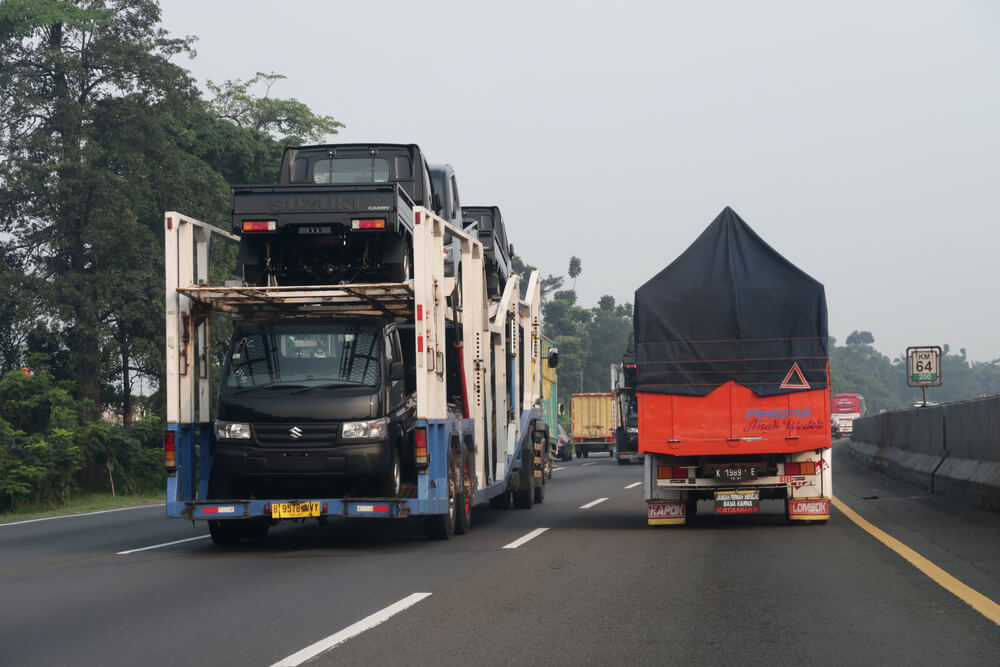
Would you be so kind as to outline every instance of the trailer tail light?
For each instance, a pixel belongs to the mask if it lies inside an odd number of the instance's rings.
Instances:
[[[272,220],[268,220],[266,221],[243,221],[242,226],[242,230],[245,232],[255,232],[276,231],[276,221]]]
[[[352,219],[352,230],[384,230],[386,227],[386,221],[383,217],[376,219]]]
[[[680,466],[657,466],[657,479],[688,479],[688,468]]]
[[[164,466],[168,473],[173,473],[176,469],[176,431],[164,431]]]
[[[816,475],[816,464],[812,461],[807,461],[805,462],[788,462],[784,463],[784,476],[803,475]]]
[[[415,455],[415,460],[417,467],[427,468],[430,459],[427,446],[427,434],[426,429],[416,429],[414,437]]]

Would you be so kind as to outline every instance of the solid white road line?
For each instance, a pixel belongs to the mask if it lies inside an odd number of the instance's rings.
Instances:
[[[562,470],[566,468],[562,467],[554,467],[553,470],[554,471]]]
[[[207,534],[189,538],[183,539],[139,548],[118,552],[115,555],[124,555],[161,548],[183,543],[209,538],[211,536]]]
[[[598,463],[600,462],[592,462],[588,463],[585,463],[580,466],[582,467],[599,464]]]
[[[502,547],[504,549],[515,549],[538,536],[549,530],[549,528],[539,528],[532,531],[520,538]]]
[[[164,507],[165,503],[131,506],[127,507],[72,514],[54,516],[4,523],[0,523],[0,528],[11,526],[61,519],[73,518],[96,515],[115,512],[147,508]]]
[[[628,485],[623,488],[628,489],[634,488],[642,484],[642,482],[635,482],[633,483]]]
[[[579,509],[588,509],[608,500],[608,497],[603,497],[588,503],[579,507]]]
[[[431,595],[431,593],[414,593],[407,597],[326,638],[319,641],[275,663],[270,667],[295,667],[317,656],[382,623],[398,613],[412,606]]]

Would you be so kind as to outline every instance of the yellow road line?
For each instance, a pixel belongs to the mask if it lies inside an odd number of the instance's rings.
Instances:
[[[870,523],[837,498],[833,496],[832,501],[835,507],[857,525],[895,552],[942,587],[963,601],[995,624],[1000,625],[1000,605],[960,581],[901,542]]]

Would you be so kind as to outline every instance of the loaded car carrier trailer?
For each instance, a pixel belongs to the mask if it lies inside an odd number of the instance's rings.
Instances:
[[[727,207],[680,257],[636,291],[634,317],[636,347],[639,451],[645,453],[644,490],[649,525],[683,524],[697,512],[699,499],[713,502],[716,513],[755,513],[763,499],[781,499],[788,521],[827,522],[832,492],[827,311],[823,286],[782,257]]]
[[[262,286],[243,283],[212,286],[209,281],[210,242],[215,238],[239,241],[239,237],[176,212],[165,213],[166,277],[167,427],[164,439],[168,517],[208,521],[214,542],[228,544],[264,536],[271,525],[286,519],[345,517],[395,518],[424,517],[428,536],[442,540],[470,529],[472,506],[488,502],[494,507],[528,507],[544,499],[543,444],[549,438],[540,414],[542,355],[538,272],[530,273],[525,300],[520,299],[518,276],[511,276],[500,299],[487,300],[481,243],[419,205],[413,208],[413,278],[397,283]],[[375,344],[366,357],[378,366],[365,399],[373,412],[392,403],[391,396],[409,369],[415,389],[404,405],[409,417],[393,434],[390,416],[367,421],[320,418],[325,410],[336,415],[340,386],[306,374],[299,385],[283,388],[280,384],[240,385],[257,370],[300,361],[306,351],[317,369],[338,349],[323,349],[316,335],[287,335],[280,344],[289,348],[254,351],[234,339],[226,367],[235,382],[230,393],[256,397],[242,419],[213,420],[210,386],[210,314],[215,311],[231,312],[238,325],[273,329],[285,323],[370,323],[375,334],[410,327],[412,370]],[[350,476],[352,460],[363,468],[379,457],[335,453],[349,437],[357,444],[384,448],[389,475],[398,474],[399,454],[413,463],[412,485],[388,484],[389,494],[358,492],[336,482]],[[310,415],[267,416],[278,400],[269,398],[271,392],[312,407]],[[462,277],[445,277],[445,238],[460,243]],[[458,413],[449,393],[449,378],[459,380],[461,397]],[[225,450],[228,454],[227,484],[216,484]],[[231,367],[257,355],[261,360],[238,375]],[[354,353],[360,338],[356,332],[340,337]],[[227,390],[223,386],[218,402],[221,407]],[[322,494],[323,487],[342,492]]]

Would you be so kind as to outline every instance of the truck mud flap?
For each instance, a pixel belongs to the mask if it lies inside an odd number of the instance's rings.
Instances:
[[[787,515],[789,520],[794,521],[824,521],[829,519],[830,515],[830,498],[815,497],[817,498],[792,498],[787,500]]]
[[[647,503],[647,517],[648,525],[682,525],[686,523],[686,500],[671,500],[669,501],[651,501]]]

